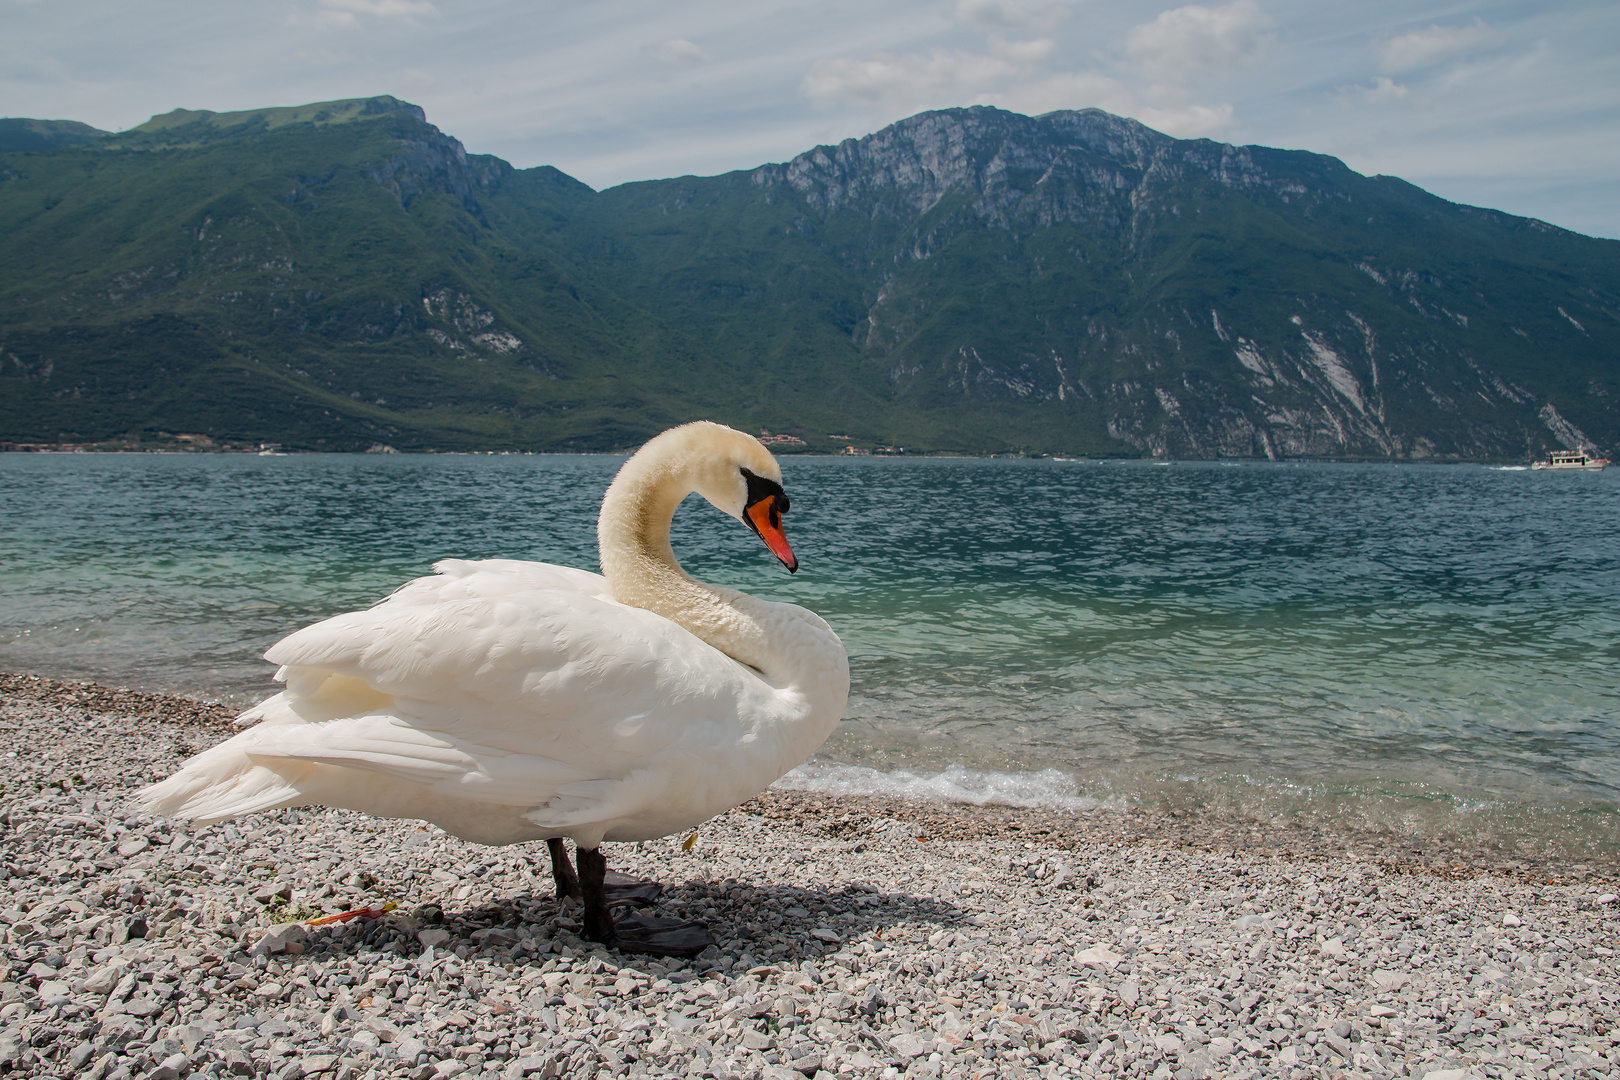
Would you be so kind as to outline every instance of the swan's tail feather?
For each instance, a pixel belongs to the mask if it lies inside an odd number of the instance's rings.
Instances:
[[[192,820],[203,825],[250,813],[305,804],[310,800],[299,790],[296,776],[288,776],[284,767],[295,763],[277,761],[280,771],[267,768],[239,749],[225,745],[197,756],[171,777],[141,790],[135,795],[149,813]]]

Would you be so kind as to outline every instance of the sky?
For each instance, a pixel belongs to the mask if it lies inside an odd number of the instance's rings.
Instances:
[[[1132,0],[732,0],[0,0],[0,115],[80,121],[118,131],[175,108],[229,111],[389,93],[422,106],[432,122],[476,153],[493,153],[520,167],[550,164],[599,189],[634,180],[744,169],[872,131],[926,109],[986,104],[1026,113],[1099,106],[1172,135],[1309,150],[1337,156],[1359,172],[1397,175],[1451,200],[1532,216],[1589,235],[1620,239],[1620,4],[1615,1],[1247,0],[1190,5]]]

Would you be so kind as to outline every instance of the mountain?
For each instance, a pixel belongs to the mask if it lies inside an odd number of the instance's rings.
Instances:
[[[57,121],[14,118],[0,118],[0,152],[33,152],[99,143],[110,137],[111,133],[74,121]]]
[[[980,107],[922,114],[871,135],[748,171],[636,183],[596,192],[548,166],[524,170],[465,150],[404,101],[378,98],[225,114],[180,110],[94,141],[0,151],[0,411],[0,438],[21,442],[153,441],[181,433],[225,443],[272,441],[313,448],[606,449],[627,447],[673,422],[703,416],[799,438],[806,449],[899,444],[916,451],[1519,459],[1562,445],[1620,446],[1620,246],[1519,217],[1449,203],[1392,177],[1363,177],[1325,155],[1172,138],[1096,109],[1031,117]]]

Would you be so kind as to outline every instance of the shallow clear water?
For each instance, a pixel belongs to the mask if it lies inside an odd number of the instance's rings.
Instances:
[[[840,631],[853,659],[849,720],[797,782],[837,790],[891,790],[1075,807],[1145,802],[1396,827],[1423,837],[1471,836],[1527,851],[1620,852],[1620,472],[1553,474],[1459,466],[1108,463],[968,460],[786,459],[783,472],[794,505],[786,526],[804,569],[789,578],[744,528],[694,498],[677,515],[674,547],[696,576],[817,609]],[[594,519],[601,493],[621,459],[609,457],[295,457],[0,455],[0,667],[253,701],[272,689],[260,652],[285,633],[318,618],[372,602],[441,557],[521,557],[595,568]]]

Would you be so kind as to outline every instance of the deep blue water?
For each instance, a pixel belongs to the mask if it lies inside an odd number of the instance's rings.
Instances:
[[[1166,801],[1266,815],[1322,815],[1431,835],[1478,833],[1533,849],[1620,851],[1620,469],[1579,475],[1440,466],[787,458],[782,465],[793,508],[785,523],[803,569],[790,578],[743,527],[694,498],[677,515],[674,547],[695,576],[814,608],[839,630],[852,656],[853,689],[847,722],[801,781],[845,788],[951,790],[1072,806]],[[593,520],[619,457],[35,455],[0,456],[0,667],[251,701],[273,690],[261,652],[283,634],[326,615],[371,603],[440,557],[523,557],[596,569]]]

